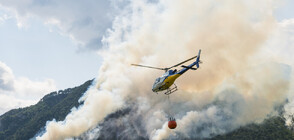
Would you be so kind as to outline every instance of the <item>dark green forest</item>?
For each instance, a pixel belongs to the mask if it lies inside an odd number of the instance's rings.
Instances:
[[[92,83],[93,80],[90,80],[77,87],[59,91],[53,92],[45,96],[35,105],[23,108],[15,109],[11,110],[0,116],[0,140],[27,140],[33,137],[39,130],[45,126],[47,121],[55,119],[56,121],[63,120],[73,107],[80,106],[78,100],[88,88]]]
[[[264,123],[258,124],[251,124],[241,127],[238,129],[234,130],[234,131],[224,135],[219,135],[209,140],[294,140],[294,133],[293,129],[292,131],[288,128],[285,125],[285,120],[283,117],[279,116],[275,116],[267,119],[262,122]]]

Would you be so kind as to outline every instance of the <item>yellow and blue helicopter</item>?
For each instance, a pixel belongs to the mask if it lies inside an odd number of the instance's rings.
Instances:
[[[199,50],[198,55],[184,61],[173,66],[165,68],[161,68],[148,66],[136,64],[132,64],[130,65],[136,66],[149,68],[161,70],[164,70],[165,72],[162,76],[156,79],[153,85],[152,90],[152,91],[158,93],[156,92],[167,90],[164,94],[168,95],[176,91],[177,91],[177,87],[174,83],[175,81],[177,78],[190,69],[193,70],[197,70],[199,67],[199,63],[203,63],[200,60],[200,56],[201,50]],[[182,65],[183,69],[182,69],[178,71],[176,69],[172,70],[169,69],[176,67],[189,61],[196,58],[196,61],[189,65],[188,66]],[[174,87],[173,88],[169,88],[173,85],[174,84]],[[192,67],[195,66],[196,66],[196,68]]]

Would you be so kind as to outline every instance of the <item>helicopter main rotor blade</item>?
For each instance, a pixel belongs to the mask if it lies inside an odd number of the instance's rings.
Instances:
[[[136,64],[130,64],[133,66],[137,66],[142,67],[155,69],[162,70],[166,71],[174,67],[176,67],[182,64],[192,60],[193,59],[197,58],[197,56],[195,56],[191,58],[177,64],[173,66],[166,68],[161,68],[149,66],[142,65]]]
[[[155,69],[162,70],[166,70],[166,68],[159,68],[155,67],[147,66],[136,64],[130,64],[133,66],[137,66],[142,67]]]
[[[184,61],[177,64],[166,69],[172,69],[170,68],[176,67],[191,60],[197,58],[197,55],[193,57]]]

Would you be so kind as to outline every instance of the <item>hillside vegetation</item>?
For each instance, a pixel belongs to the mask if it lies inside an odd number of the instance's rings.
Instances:
[[[0,117],[0,140],[27,140],[31,138],[43,129],[47,121],[55,119],[58,121],[63,120],[73,107],[76,107],[83,103],[78,103],[78,100],[89,87],[94,80],[90,80],[77,87],[50,93],[42,98],[37,104],[28,107],[11,110],[1,116]],[[294,133],[293,129],[288,129],[285,125],[285,120],[280,115],[266,119],[262,124],[249,124],[224,135],[219,135],[206,140],[294,140]],[[148,134],[143,130],[139,130],[140,128],[144,129],[144,123],[140,120],[125,120],[127,123],[118,123],[127,115],[131,115],[131,112],[135,110],[134,108],[127,108],[125,109],[116,111],[109,115],[99,124],[100,128],[100,132],[97,139],[99,140],[122,139],[148,139]],[[132,136],[125,136],[124,138],[125,131],[132,132]],[[75,139],[83,139],[88,137],[78,137]],[[143,134],[137,134],[137,132],[143,132]],[[180,138],[184,140],[188,138]]]
[[[27,140],[33,137],[39,130],[45,126],[47,121],[50,120],[56,119],[56,121],[63,120],[73,107],[80,106],[78,100],[88,88],[92,83],[93,80],[90,80],[77,87],[59,91],[53,92],[45,96],[35,105],[23,108],[15,109],[11,110],[0,116],[0,140]]]
[[[292,131],[285,126],[285,121],[284,117],[276,116],[266,119],[263,123],[259,124],[250,124],[235,130],[234,131],[224,135],[219,135],[209,140],[294,140],[294,131]]]

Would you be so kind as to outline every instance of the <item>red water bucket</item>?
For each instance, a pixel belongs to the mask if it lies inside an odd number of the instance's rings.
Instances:
[[[168,127],[171,129],[175,129],[177,126],[177,124],[175,120],[172,120],[168,122]]]

